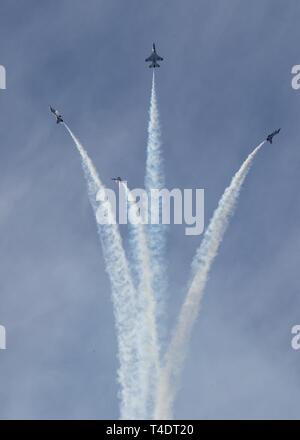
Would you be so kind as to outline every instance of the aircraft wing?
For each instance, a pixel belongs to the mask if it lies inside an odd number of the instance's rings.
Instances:
[[[156,60],[157,58],[157,61],[163,61],[163,58],[159,56],[157,56]]]
[[[148,62],[153,61],[153,54],[151,54],[147,59],[146,57],[145,62]]]

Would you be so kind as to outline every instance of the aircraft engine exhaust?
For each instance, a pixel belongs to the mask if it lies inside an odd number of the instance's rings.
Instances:
[[[112,287],[112,298],[114,309],[118,342],[118,356],[120,364],[118,374],[118,380],[121,389],[120,394],[120,415],[121,419],[138,419],[144,417],[140,412],[140,392],[138,378],[138,366],[140,362],[139,356],[136,345],[137,331],[137,317],[135,313],[135,308],[137,300],[137,294],[132,281],[128,262],[125,253],[119,229],[117,224],[100,225],[97,221],[99,236],[101,241],[105,262],[106,268]],[[86,151],[69,127],[64,123],[67,130],[74,142],[77,149],[81,156],[83,168],[88,187],[89,198],[95,214],[99,206],[97,199],[97,195],[99,191],[105,189],[92,162]],[[113,216],[110,202],[107,200],[100,203],[100,208],[104,216]]]
[[[136,274],[135,278],[137,281],[137,289],[139,293],[137,301],[137,312],[139,327],[138,341],[140,357],[139,373],[141,382],[140,386],[141,390],[140,403],[141,408],[144,413],[144,419],[151,418],[153,414],[153,410],[155,390],[158,380],[160,368],[160,353],[156,319],[157,307],[156,300],[152,286],[152,272],[149,251],[145,226],[142,219],[137,211],[136,201],[132,194],[124,182],[119,182],[125,192],[129,207],[128,209],[129,217],[129,243],[131,250],[133,262],[133,269]]]
[[[179,379],[183,365],[191,332],[198,315],[209,273],[222,241],[240,194],[241,189],[245,179],[258,152],[267,141],[264,141],[254,149],[244,162],[232,179],[231,183],[225,190],[211,219],[200,246],[197,251],[192,264],[192,274],[186,298],[181,308],[177,324],[164,360],[158,388],[157,402],[155,412],[155,419],[171,419],[174,399],[177,391]]]
[[[163,163],[162,148],[161,133],[155,83],[155,75],[153,70],[151,97],[149,115],[148,135],[146,168],[145,185],[146,191],[150,194],[151,189],[162,190],[165,186],[165,180]],[[166,225],[158,224],[153,224],[150,223],[147,227],[148,244],[150,249],[150,256],[153,275],[153,291],[155,292],[157,303],[157,320],[162,323],[162,318],[165,318],[165,308],[167,284],[166,269],[166,235],[167,229]],[[161,213],[154,212],[155,207],[149,208],[149,215],[161,217]],[[160,330],[164,330],[160,324]]]

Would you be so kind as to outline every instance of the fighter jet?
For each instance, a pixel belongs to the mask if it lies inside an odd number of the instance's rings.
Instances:
[[[117,183],[118,182],[119,183],[123,181],[121,177],[117,177],[115,178],[111,178],[111,180]]]
[[[270,143],[271,145],[273,141],[273,137],[277,135],[280,131],[282,129],[277,129],[279,130],[275,130],[274,132],[267,136],[266,141]]]
[[[62,117],[59,112],[50,106],[50,108],[51,112],[55,115],[57,124],[64,122]]]
[[[163,58],[158,55],[156,51],[155,44],[153,43],[152,51],[151,55],[147,58],[146,58],[145,62],[151,62],[151,65],[150,63],[149,68],[153,68],[160,67],[160,66],[158,63],[158,61],[163,61]]]

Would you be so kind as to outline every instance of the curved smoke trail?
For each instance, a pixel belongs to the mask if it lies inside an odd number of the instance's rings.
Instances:
[[[140,400],[141,408],[144,414],[144,418],[151,418],[153,415],[153,409],[155,394],[155,388],[158,382],[160,369],[159,346],[156,317],[157,308],[156,299],[153,290],[151,265],[150,256],[145,227],[142,216],[137,209],[136,200],[128,188],[126,184],[122,182],[123,188],[125,189],[129,207],[128,211],[129,219],[129,243],[132,250],[133,257],[137,282],[139,318],[139,334],[138,341],[140,357],[139,371],[141,383],[141,393]]]
[[[138,318],[135,313],[137,296],[132,280],[119,229],[117,224],[100,224],[97,222],[99,235],[101,240],[107,273],[108,273],[112,287],[112,297],[114,308],[118,341],[118,354],[120,366],[118,373],[118,380],[120,384],[121,416],[122,419],[137,419],[143,416],[140,411],[140,395],[138,383],[138,373],[137,366],[139,362],[139,356],[136,347],[137,320]],[[66,128],[73,140],[81,156],[84,171],[87,182],[90,201],[95,213],[98,219],[99,209],[102,217],[113,219],[112,207],[108,199],[103,202],[99,205],[97,195],[101,190],[104,191],[105,187],[101,181],[93,164],[86,151],[67,125],[64,124]]]
[[[152,189],[160,190],[165,187],[165,182],[163,164],[162,148],[161,133],[155,83],[155,75],[153,71],[151,97],[149,116],[147,151],[146,167],[145,188],[149,196]],[[167,285],[165,252],[166,244],[166,225],[158,224],[152,224],[149,220],[149,224],[147,231],[153,277],[153,290],[155,293],[158,307],[157,314],[159,322],[165,313],[165,294]],[[152,216],[161,218],[161,214],[155,212],[155,206],[151,206]]]
[[[192,328],[198,315],[209,273],[213,262],[217,254],[232,215],[240,193],[241,188],[253,162],[256,155],[266,141],[264,141],[254,149],[244,162],[239,170],[234,176],[230,184],[226,189],[222,196],[205,233],[201,244],[197,251],[192,264],[192,278],[185,301],[181,309],[178,322],[167,353],[158,389],[157,403],[155,413],[155,418],[160,419],[167,419],[172,418],[172,409],[174,400],[177,390],[179,377],[181,372]]]

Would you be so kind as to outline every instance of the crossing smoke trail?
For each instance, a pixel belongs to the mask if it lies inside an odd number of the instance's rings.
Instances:
[[[151,97],[149,116],[147,151],[146,167],[145,186],[147,192],[150,196],[151,189],[162,190],[165,186],[165,182],[163,164],[161,134],[155,84],[155,75],[153,71]],[[167,284],[165,272],[166,272],[166,261],[165,257],[166,239],[166,225],[158,224],[158,225],[150,223],[147,229],[152,271],[153,275],[153,290],[156,296],[158,309],[157,312],[159,322],[164,314],[165,304],[165,295]],[[152,216],[162,217],[158,213],[155,213],[155,205],[152,209]]]
[[[124,188],[129,207],[128,211],[129,221],[129,243],[132,251],[136,275],[138,281],[137,285],[138,295],[137,301],[140,319],[138,319],[139,327],[138,343],[140,356],[139,371],[141,386],[140,404],[145,418],[149,419],[153,416],[155,388],[157,384],[160,370],[159,345],[157,330],[156,313],[157,309],[156,300],[152,287],[152,275],[150,257],[145,227],[141,213],[137,208],[136,199],[128,188],[126,183],[121,182],[122,188]]]
[[[222,196],[205,233],[201,244],[197,251],[192,264],[192,278],[185,301],[181,309],[177,325],[174,333],[165,359],[165,363],[162,372],[158,389],[157,403],[155,413],[155,419],[168,419],[172,418],[172,408],[185,355],[192,328],[198,315],[210,269],[214,260],[217,255],[219,247],[222,241],[239,196],[242,185],[250,169],[255,157],[266,141],[264,141],[254,149],[244,162],[234,177]]]
[[[106,224],[102,225],[97,222],[99,235],[101,240],[104,257],[105,258],[106,270],[109,276],[112,288],[112,297],[114,308],[118,341],[118,355],[120,364],[118,374],[118,380],[121,388],[120,395],[121,419],[138,419],[143,417],[140,411],[140,392],[138,384],[138,375],[137,366],[139,363],[139,355],[136,348],[136,327],[137,317],[135,311],[137,295],[131,277],[118,226],[117,224]],[[64,124],[75,144],[81,156],[84,172],[87,182],[90,201],[95,213],[98,219],[99,209],[102,217],[113,219],[112,207],[110,203],[107,199],[99,204],[97,194],[105,189],[90,158],[81,144],[66,124]]]

